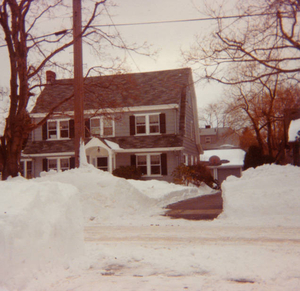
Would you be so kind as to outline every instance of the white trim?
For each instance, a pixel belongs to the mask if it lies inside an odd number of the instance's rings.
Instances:
[[[180,108],[178,104],[169,104],[165,105],[157,105],[141,106],[129,107],[110,109],[112,108],[105,109],[101,109],[85,110],[84,113],[86,115],[93,115],[97,114],[99,115],[105,113],[114,113],[131,112],[150,111],[157,110],[176,109]],[[48,113],[30,113],[30,117],[37,118],[41,118],[45,117]],[[62,117],[62,113],[61,112],[57,112],[52,115],[54,118],[55,116]],[[65,114],[63,115],[69,115],[69,116],[74,114],[74,111],[68,111],[63,113]]]
[[[73,156],[75,155],[75,152],[62,152],[58,153],[50,153],[34,154],[23,154],[22,152],[21,157],[21,158],[25,157],[23,158],[29,157],[27,158],[34,157],[54,157]]]
[[[118,149],[114,150],[114,152],[119,153],[140,153],[147,152],[149,153],[156,152],[154,153],[159,152],[176,151],[180,151],[184,149],[184,147],[168,147],[166,148],[150,148],[132,149]]]

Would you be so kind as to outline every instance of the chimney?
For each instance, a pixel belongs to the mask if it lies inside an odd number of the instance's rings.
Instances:
[[[47,72],[46,70],[46,83],[49,84],[53,84],[55,82],[56,78],[56,73],[52,71],[48,70]]]
[[[210,125],[206,125],[205,128],[208,129],[212,127]]]

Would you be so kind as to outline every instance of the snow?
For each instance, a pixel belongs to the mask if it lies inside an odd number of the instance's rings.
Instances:
[[[296,119],[298,120],[293,120],[291,121],[288,133],[289,138],[289,142],[294,142],[298,136],[299,139],[299,136],[298,132],[300,131],[300,119]]]
[[[299,290],[300,282],[300,168],[291,166],[266,165],[245,171],[241,178],[229,177],[223,183],[224,212],[214,221],[193,221],[162,216],[164,205],[177,201],[214,192],[209,187],[193,188],[153,180],[149,181],[125,180],[87,165],[69,171],[43,173],[40,178],[28,180],[19,177],[0,182],[0,291],[23,290],[27,291],[104,290],[260,290]]]
[[[209,158],[213,156],[217,156],[222,160],[228,160],[229,162],[230,163],[225,163],[220,166],[220,167],[237,166],[243,166],[244,162],[245,151],[244,151],[240,149],[217,149],[215,150],[205,150],[203,154],[200,156],[200,160],[203,161],[209,161]]]

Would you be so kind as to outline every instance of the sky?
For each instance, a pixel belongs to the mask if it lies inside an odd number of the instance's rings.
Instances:
[[[145,25],[123,26],[117,26],[117,31],[121,36],[123,41],[127,44],[135,43],[140,44],[147,42],[151,47],[152,51],[158,52],[154,59],[138,55],[132,52],[126,52],[128,66],[131,72],[145,72],[149,71],[173,69],[184,66],[181,56],[181,50],[187,50],[194,40],[195,35],[210,33],[213,21],[195,21],[189,22],[172,23]],[[126,23],[133,23],[163,21],[191,19],[206,17],[202,12],[204,8],[204,0],[135,0],[109,0],[109,4],[113,2],[117,6],[108,8],[111,18],[104,18],[96,21],[100,24],[111,24],[111,19],[115,24]],[[203,107],[209,103],[217,101],[222,95],[222,87],[215,83],[206,84],[206,83],[195,83],[198,107]],[[58,18],[54,21],[42,23],[43,33],[51,32],[71,27],[70,15],[67,16]],[[9,65],[5,47],[0,49],[0,86],[8,87],[9,81]],[[85,68],[99,64],[93,57],[88,49],[84,49],[83,63]],[[82,0],[82,8],[91,3],[90,1]],[[232,13],[229,4],[235,0],[227,0],[228,4],[228,14]],[[71,52],[66,56],[72,61]],[[194,77],[195,82],[198,77]]]
[[[300,168],[293,166],[265,165],[244,171],[241,178],[230,176],[222,183],[223,213],[214,221],[194,221],[163,216],[166,205],[182,200],[216,192],[204,184],[200,188],[177,185],[155,180],[145,181],[126,180],[97,169],[90,165],[83,165],[79,168],[57,173],[53,171],[42,173],[41,177],[29,180],[19,177],[0,182],[0,291],[21,291],[80,291],[119,290],[136,291],[186,291],[265,291],[300,290],[300,196]]]

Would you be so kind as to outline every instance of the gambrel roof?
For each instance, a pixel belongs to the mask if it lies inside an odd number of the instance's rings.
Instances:
[[[187,87],[192,81],[192,73],[190,68],[150,72],[92,77],[86,78],[84,82],[84,110],[93,110],[109,108],[120,108],[138,106],[165,105],[170,104],[180,104],[182,95]],[[73,92],[73,79],[58,79],[47,85],[40,95],[31,113],[46,113],[60,101],[70,96]],[[73,98],[55,111],[60,112],[73,111],[74,105]]]

